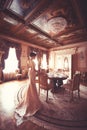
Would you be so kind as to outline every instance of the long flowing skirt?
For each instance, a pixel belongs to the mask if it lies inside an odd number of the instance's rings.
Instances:
[[[39,98],[39,95],[38,95],[35,83],[35,79],[34,81],[32,77],[32,80],[30,80],[27,86],[21,87],[17,93],[17,97],[18,103],[15,110],[15,118],[17,119],[17,123],[18,125],[22,123],[23,122],[23,118],[27,117],[32,116],[39,110],[40,110],[42,106],[41,102]]]

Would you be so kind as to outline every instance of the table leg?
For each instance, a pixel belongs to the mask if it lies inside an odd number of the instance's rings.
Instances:
[[[61,87],[62,84],[63,86],[63,80],[61,79],[57,80],[59,79],[55,79],[53,80],[54,84],[54,87],[52,91],[54,93],[58,92],[58,91]]]
[[[63,86],[63,81],[64,80],[61,79],[57,80],[57,82],[59,88],[62,84]]]

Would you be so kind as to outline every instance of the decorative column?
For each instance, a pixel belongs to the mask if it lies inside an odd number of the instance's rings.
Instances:
[[[2,55],[5,53],[2,51],[0,51],[0,83],[2,83],[2,62],[1,64]]]

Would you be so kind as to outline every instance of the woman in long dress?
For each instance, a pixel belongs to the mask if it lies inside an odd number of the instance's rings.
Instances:
[[[16,115],[20,115],[18,116],[23,119],[24,118],[34,115],[38,110],[40,110],[42,105],[37,92],[35,81],[36,73],[35,68],[35,64],[33,60],[34,59],[35,59],[36,54],[32,52],[31,54],[30,52],[30,57],[29,64],[28,69],[29,67],[28,72],[29,81],[28,84],[26,88],[25,87],[21,89],[20,93],[19,91],[17,96],[19,100],[19,101],[17,106],[15,110],[16,114]]]

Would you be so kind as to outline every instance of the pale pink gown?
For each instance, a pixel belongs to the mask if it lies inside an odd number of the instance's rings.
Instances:
[[[28,117],[33,115],[39,110],[40,110],[42,105],[40,100],[39,97],[38,93],[37,92],[35,81],[36,74],[35,70],[35,66],[34,61],[30,61],[29,68],[28,77],[29,75],[29,81],[27,86],[20,90],[23,90],[17,93],[20,94],[17,96],[22,96],[18,98],[22,100],[19,100],[19,104],[17,106],[15,110],[16,114],[20,115],[18,116],[24,118],[24,117]]]

